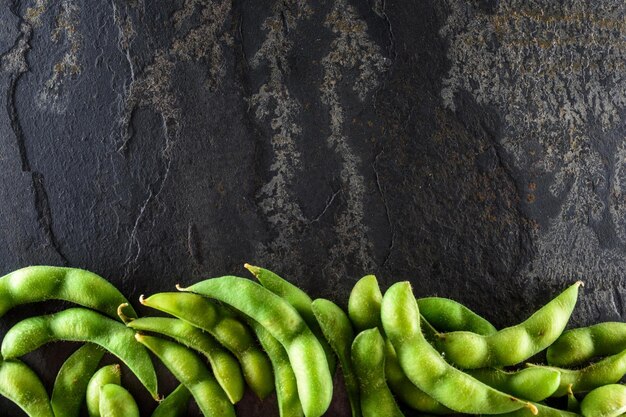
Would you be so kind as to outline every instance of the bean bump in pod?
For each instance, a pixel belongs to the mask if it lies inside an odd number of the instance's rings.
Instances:
[[[446,358],[450,362],[463,369],[471,369],[508,366],[516,365],[526,360],[552,344],[561,334],[568,322],[577,300],[578,290],[583,283],[579,280],[533,314],[530,318],[519,324],[488,335],[480,335],[472,332],[464,331],[437,334],[436,347]]]
[[[572,367],[580,365],[596,357],[607,356],[613,355],[626,350],[626,323],[620,322],[606,322],[586,327],[573,329],[565,331],[552,345],[548,347],[546,354],[548,364],[560,367]]]

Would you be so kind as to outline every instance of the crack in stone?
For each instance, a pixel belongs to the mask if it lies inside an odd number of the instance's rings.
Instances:
[[[390,243],[388,247],[387,253],[381,265],[381,269],[385,267],[391,257],[393,249],[395,245],[395,229],[392,222],[390,212],[391,214],[388,204],[387,199],[382,187],[379,174],[377,167],[378,161],[384,152],[382,149],[376,156],[372,165],[372,169],[375,175],[377,189],[383,202],[386,217],[391,235]]]
[[[341,159],[340,177],[346,198],[346,209],[339,214],[335,229],[339,241],[330,248],[330,262],[337,276],[344,276],[346,272],[346,257],[350,258],[361,270],[373,270],[375,265],[372,255],[373,247],[367,236],[367,228],[364,223],[364,207],[365,185],[364,178],[359,172],[362,162],[359,156],[354,153],[343,131],[345,112],[341,102],[338,89],[347,72],[354,69],[358,70],[352,89],[361,102],[379,85],[378,76],[387,69],[387,61],[380,51],[380,47],[371,41],[367,34],[367,24],[359,18],[354,8],[344,0],[337,0],[325,20],[324,25],[338,36],[330,45],[331,50],[322,60],[324,72],[321,88],[321,101],[329,107],[331,135],[327,139],[327,143]]]
[[[335,199],[343,190],[340,188],[337,190],[328,198],[324,208],[314,219],[307,223],[309,224],[309,225],[313,223],[318,222],[324,215],[331,206]]]

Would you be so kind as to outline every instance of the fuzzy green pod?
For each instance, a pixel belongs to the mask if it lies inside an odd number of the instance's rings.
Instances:
[[[574,367],[589,361],[595,357],[614,355],[626,349],[626,323],[620,322],[606,322],[587,327],[568,330],[563,333],[547,350],[546,357],[549,365],[561,367]]]
[[[8,399],[16,404],[30,417],[54,417],[53,413],[46,390],[37,374],[26,365],[20,361],[16,360],[4,360],[0,362],[0,395]]]
[[[483,369],[469,370],[465,372],[482,382],[500,391],[511,394],[520,398],[535,402],[541,401],[549,397],[559,388],[561,379],[560,372],[552,369],[540,368],[527,368],[512,372],[508,372],[492,368],[481,368]]]
[[[344,377],[344,380],[353,417],[359,417],[361,414],[359,387],[354,368],[351,359],[351,349],[352,343],[355,337],[351,322],[346,314],[339,306],[328,300],[319,298],[312,302],[312,308],[324,336],[338,357]]]
[[[382,326],[380,318],[380,309],[383,296],[380,290],[376,277],[373,275],[367,275],[360,279],[354,286],[350,294],[348,304],[348,315],[355,329],[360,331],[377,327],[382,330]]]
[[[287,354],[282,345],[268,332],[259,324],[253,320],[249,320],[249,324],[256,334],[261,345],[267,353],[273,365],[279,414],[282,417],[303,417],[304,415],[297,390],[297,382]]]
[[[298,391],[304,412],[307,417],[318,417],[325,413],[329,406],[332,399],[333,386],[332,378],[323,348],[294,307],[283,299],[255,282],[243,278],[231,276],[203,280],[187,288],[179,288],[179,290],[197,293],[223,302],[233,307],[265,327],[283,346],[287,352],[297,381]]]
[[[8,358],[20,357],[34,350],[47,343],[57,341],[64,341],[87,342],[99,345],[113,354],[123,361],[142,383],[155,399],[158,398],[156,374],[150,356],[144,347],[135,341],[133,330],[128,328],[123,324],[94,311],[81,308],[71,308],[54,314],[28,318],[17,323],[6,334],[2,342],[1,352],[3,357]]]
[[[264,287],[283,298],[293,306],[303,318],[309,328],[318,339],[324,349],[331,373],[335,371],[336,362],[334,353],[330,346],[325,339],[319,326],[312,310],[311,304],[313,300],[302,290],[288,281],[271,271],[261,267],[251,265],[246,263],[244,267],[250,271]]]
[[[359,333],[354,340],[351,349],[351,356],[360,389],[360,397],[361,409],[363,417],[376,417],[380,416],[393,417],[404,417],[387,385],[385,378],[385,354],[384,341],[377,327]]]
[[[212,370],[219,384],[224,390],[233,404],[237,403],[243,396],[245,387],[244,380],[240,366],[236,359],[209,334],[198,328],[180,319],[160,317],[144,317],[127,322],[127,326],[135,330],[152,332],[165,335],[190,348],[204,355],[211,365]]]
[[[119,385],[115,384],[106,384],[100,388],[100,398],[99,409],[101,417],[140,417],[138,406],[131,394],[126,389]]]
[[[209,333],[228,350],[235,355],[241,365],[244,379],[259,398],[264,398],[274,390],[274,384],[271,364],[266,354],[259,349],[252,333],[247,326],[224,308],[197,294],[164,292],[153,295],[147,298],[140,297],[140,302],[144,305],[165,312]]]
[[[496,390],[448,364],[424,337],[421,331],[419,310],[409,282],[399,282],[389,288],[383,298],[381,313],[384,329],[396,352],[402,369],[407,377],[420,389],[445,406],[455,411],[471,414],[501,414],[528,407],[534,415],[538,410],[533,404]]]
[[[184,385],[181,384],[162,401],[159,404],[152,414],[151,417],[183,417],[187,415],[188,404],[192,394],[189,391]]]
[[[385,375],[389,386],[394,395],[401,401],[412,409],[425,413],[437,415],[444,415],[451,414],[454,412],[438,402],[418,388],[407,378],[402,369],[399,362],[394,348],[388,339],[385,344]]]
[[[14,307],[24,304],[56,299],[70,302],[99,311],[117,320],[117,309],[120,304],[128,302],[118,289],[106,280],[94,273],[81,269],[50,266],[30,266],[12,272],[0,278],[0,317]],[[135,311],[129,305],[128,310],[128,316],[136,317]]]
[[[121,385],[121,367],[117,364],[111,364],[103,367],[96,371],[90,379],[88,383],[85,396],[87,409],[90,417],[100,417],[100,400],[101,388],[105,385],[112,384]]]
[[[561,374],[561,378],[558,389],[551,395],[558,398],[568,394],[568,388],[571,384],[572,393],[578,393],[590,391],[601,386],[618,382],[626,373],[626,350],[615,355],[609,356],[601,360],[586,367],[578,369],[566,369],[555,367],[527,364],[531,367],[543,368],[555,370]]]
[[[491,367],[512,366],[524,361],[552,344],[561,334],[567,323],[577,301],[578,291],[583,282],[579,281],[568,288],[536,312],[525,321],[517,325],[503,329],[493,334],[485,336],[470,332],[464,331],[437,334],[436,348],[445,355],[447,361],[463,369],[473,369]]]
[[[583,399],[580,405],[582,415],[585,417],[616,417],[626,413],[626,386],[618,384],[609,384],[595,389],[587,394]]]
[[[85,344],[79,348],[72,354],[68,358],[63,364],[60,369],[55,380],[51,400],[51,405],[55,416],[62,417],[78,417],[80,414],[80,410],[85,398],[89,381],[95,372],[105,352],[105,350],[94,344]]]
[[[156,337],[136,333],[136,339],[156,355],[177,379],[190,391],[202,413],[206,416],[235,417],[234,407],[222,389],[204,363],[193,351],[177,343]]]
[[[418,306],[421,314],[434,328],[441,332],[467,331],[482,335],[489,335],[497,332],[496,328],[488,321],[462,304],[448,298],[436,297],[417,298]]]

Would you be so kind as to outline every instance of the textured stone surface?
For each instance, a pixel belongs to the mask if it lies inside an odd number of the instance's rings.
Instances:
[[[6,0],[0,8],[0,84],[5,102],[0,113],[0,267],[6,272],[28,264],[69,265],[91,269],[110,279],[130,298],[225,273],[241,273],[245,260],[270,267],[304,287],[310,294],[345,301],[352,284],[365,273],[376,273],[384,287],[398,280],[412,280],[416,294],[454,296],[501,326],[517,322],[577,278],[587,283],[573,321],[578,325],[605,319],[623,319],[626,278],[626,145],[624,123],[626,103],[626,6],[616,1],[513,1],[279,0],[250,1],[210,0],[145,1],[141,0]],[[26,358],[49,384],[73,345],[61,344],[42,349]],[[272,416],[276,405],[249,397],[238,407],[242,416]],[[21,317],[43,311],[40,306],[20,308],[2,320],[2,331]],[[348,416],[345,398],[339,394],[329,415]],[[154,406],[140,388],[128,379],[146,409]],[[8,405],[9,415],[21,415]],[[60,308],[52,303],[43,312]]]

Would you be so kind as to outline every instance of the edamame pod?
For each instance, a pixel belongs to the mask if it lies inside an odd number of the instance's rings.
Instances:
[[[404,417],[385,381],[385,363],[384,341],[377,327],[359,333],[355,338],[351,348],[351,356],[360,389],[360,403],[363,417],[376,417],[380,416],[393,417]]]
[[[37,374],[26,365],[20,361],[16,360],[2,360],[0,363],[0,395],[8,399],[16,404],[30,417],[54,417],[53,413],[46,390]]]
[[[100,401],[99,408],[101,417],[139,417],[140,415],[138,407],[133,397],[126,389],[119,385],[115,384],[108,384],[101,387],[100,394]]]
[[[557,370],[542,368],[536,368],[532,367],[513,372],[507,372],[497,369],[487,368],[472,370],[468,370],[467,373],[478,380],[498,390],[526,400],[537,402],[541,401],[550,396],[559,388],[560,380],[560,374]]]
[[[235,417],[235,411],[227,396],[201,359],[189,349],[177,343],[152,336],[143,335],[136,333],[136,339],[154,353],[181,383],[190,391],[202,413],[206,417]]]
[[[88,342],[101,346],[116,356],[126,364],[155,399],[158,398],[156,374],[149,355],[145,348],[134,340],[135,332],[121,323],[94,311],[81,308],[72,308],[53,314],[33,317],[20,321],[7,332],[2,342],[1,351],[3,357],[8,358],[20,357],[32,351],[49,342],[62,341]]]
[[[285,348],[289,357],[297,381],[298,391],[304,412],[306,417],[320,417],[328,408],[332,399],[333,386],[330,372],[323,348],[294,307],[280,297],[254,282],[243,278],[231,276],[205,280],[186,288],[177,287],[179,290],[193,292],[219,300],[233,307],[258,322],[270,332]]]
[[[274,390],[274,384],[271,364],[265,353],[259,349],[252,333],[245,325],[222,307],[215,304],[200,295],[188,293],[172,293],[166,292],[153,295],[147,298],[140,297],[141,303],[155,309],[165,312],[209,333],[227,349],[235,355],[240,362],[244,379],[259,398],[264,398]]]
[[[580,405],[583,417],[616,417],[626,412],[626,386],[618,384],[610,384],[593,390],[586,395]]]
[[[79,348],[64,362],[59,371],[55,380],[51,400],[51,404],[54,414],[58,417],[79,417],[81,406],[85,399],[88,384],[104,354],[105,350],[94,344],[88,343]]]
[[[293,306],[302,317],[310,329],[317,338],[324,349],[331,373],[334,373],[336,364],[335,359],[334,352],[326,341],[318,324],[312,310],[311,304],[313,300],[302,290],[289,282],[275,273],[266,269],[245,263],[244,267],[250,271],[264,287],[283,298]]]
[[[471,310],[462,304],[447,298],[435,297],[417,298],[418,306],[421,314],[438,332],[469,331],[481,335],[489,335],[497,332],[496,328],[488,321]]]
[[[395,351],[390,341],[386,339],[385,348],[385,375],[389,386],[393,394],[401,401],[412,409],[425,413],[440,415],[452,414],[454,412],[438,402],[418,388],[407,378],[402,369],[399,362]]]
[[[121,369],[118,363],[110,365],[104,366],[96,371],[90,379],[88,383],[85,397],[86,401],[87,410],[90,417],[100,417],[100,399],[101,389],[104,385],[111,384],[121,385]]]
[[[124,296],[110,283],[103,278],[89,271],[73,268],[46,266],[30,266],[10,273],[0,278],[0,317],[13,307],[23,304],[55,299],[67,301],[99,311],[117,320],[117,309],[120,304],[128,302]],[[129,305],[127,314],[136,318],[136,312]]]
[[[587,392],[604,385],[617,383],[626,373],[626,350],[616,355],[609,356],[584,368],[578,369],[566,369],[554,367],[529,364],[527,366],[557,370],[561,375],[561,380],[558,388],[552,396],[559,397],[567,395],[570,384],[574,393]]]
[[[224,390],[233,404],[237,403],[243,397],[245,386],[241,369],[237,360],[216,341],[212,336],[200,329],[180,319],[160,317],[143,317],[126,323],[128,327],[136,330],[153,332],[168,336],[180,343],[202,354],[208,359],[217,381]]]
[[[472,414],[502,414],[525,407],[529,408],[534,415],[538,410],[533,404],[496,390],[488,386],[448,364],[434,348],[429,344],[421,333],[419,310],[409,282],[400,282],[391,286],[384,296],[381,311],[382,322],[386,333],[396,352],[401,366],[405,374],[417,387],[442,404],[455,411]]]
[[[348,314],[351,321],[357,331],[361,331],[377,327],[382,330],[382,326],[380,316],[380,309],[383,296],[380,290],[376,277],[373,275],[367,275],[360,279],[354,286],[350,294],[348,304]]]
[[[250,325],[256,334],[260,343],[267,353],[272,363],[275,377],[276,391],[279,413],[280,417],[300,417],[304,416],[300,400],[298,396],[296,379],[287,354],[282,345],[268,332],[259,324],[253,320],[249,320]]]
[[[582,282],[578,281],[536,312],[525,321],[515,326],[509,327],[487,336],[465,331],[461,331],[446,333],[437,333],[436,348],[445,355],[447,361],[463,369],[472,369],[515,365],[524,361],[547,347],[557,339],[567,324],[577,300],[578,290]]]
[[[338,357],[344,377],[345,386],[350,404],[353,417],[361,417],[361,411],[359,393],[359,384],[354,369],[351,358],[351,349],[352,343],[355,337],[351,322],[346,314],[339,306],[328,300],[319,298],[312,302],[312,310],[320,326],[322,333]]]
[[[626,350],[626,323],[620,322],[606,322],[587,327],[574,329],[566,331],[547,349],[547,363],[553,366],[564,367],[572,367],[580,365],[590,360],[595,357],[613,355]]]
[[[182,384],[181,384],[163,400],[159,404],[152,414],[151,417],[182,417],[187,415],[188,404],[191,394],[187,388]]]

